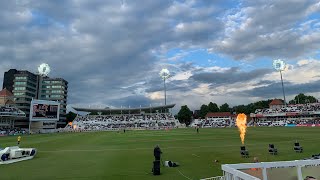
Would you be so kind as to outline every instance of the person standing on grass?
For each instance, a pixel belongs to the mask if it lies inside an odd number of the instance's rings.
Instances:
[[[162,152],[159,146],[160,145],[156,145],[156,147],[154,149],[154,156],[156,161],[160,161]]]
[[[18,136],[17,141],[18,146],[19,145],[21,140],[21,136]]]
[[[199,133],[199,126],[197,126],[197,133]]]

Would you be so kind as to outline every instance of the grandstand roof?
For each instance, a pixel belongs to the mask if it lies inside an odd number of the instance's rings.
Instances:
[[[269,105],[283,105],[285,104],[281,101],[283,100],[278,99],[274,99]]]
[[[233,113],[227,112],[210,112],[208,113],[207,113],[206,117],[224,117],[237,116],[232,114]]]
[[[89,112],[105,112],[122,111],[128,111],[149,110],[157,110],[173,108],[176,105],[174,104],[168,104],[170,105],[158,106],[145,107],[131,108],[117,108],[113,109],[109,108],[89,108],[73,107],[73,109],[75,109],[76,111]]]
[[[4,89],[0,91],[0,97],[9,97],[14,95],[10,92],[10,91],[5,88]]]

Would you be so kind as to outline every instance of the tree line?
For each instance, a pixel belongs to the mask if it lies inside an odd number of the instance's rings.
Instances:
[[[269,108],[269,105],[273,99],[269,99],[267,100],[263,100],[252,103],[245,105],[238,105],[231,108],[228,103],[225,103],[220,106],[219,106],[215,103],[210,102],[208,105],[204,104],[197,110],[193,112],[189,109],[187,105],[181,106],[181,108],[177,115],[175,116],[179,121],[181,123],[185,123],[186,125],[190,125],[192,118],[196,119],[201,118],[205,118],[206,114],[210,112],[229,112],[238,114],[239,113],[243,113],[247,114],[254,113],[256,109],[260,109]],[[293,99],[289,101],[289,104],[299,104],[314,103],[319,101],[314,97],[312,96],[306,96],[305,94],[301,93],[297,95]]]

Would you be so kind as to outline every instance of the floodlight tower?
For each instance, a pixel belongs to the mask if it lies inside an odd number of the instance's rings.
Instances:
[[[170,76],[170,73],[168,69],[165,68],[161,70],[159,74],[160,74],[160,76],[164,81],[164,92],[165,104],[166,106],[166,78],[167,80]]]
[[[282,75],[282,71],[286,70],[285,69],[286,64],[285,63],[283,60],[279,59],[273,61],[273,65],[274,69],[280,72],[282,87],[284,101],[284,105],[287,106],[286,102],[285,93],[283,79]]]
[[[51,69],[49,65],[45,63],[43,63],[39,65],[38,68],[38,76],[39,74],[38,79],[39,77],[38,82],[38,91],[37,98],[40,99],[40,93],[41,95],[40,87],[42,87],[43,79],[48,76],[48,75],[51,71]]]
[[[49,72],[50,74],[51,69],[49,65],[45,63],[42,63],[42,64],[38,66],[38,72],[40,76],[44,77],[48,76]]]

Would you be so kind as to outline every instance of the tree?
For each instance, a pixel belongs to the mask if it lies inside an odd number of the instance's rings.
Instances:
[[[247,111],[247,107],[244,105],[237,105],[239,106],[235,106],[234,108],[237,114],[240,113],[246,113]]]
[[[228,104],[226,103],[225,103],[221,105],[220,108],[220,112],[230,112],[231,109],[230,108]]]
[[[208,106],[204,104],[203,104],[200,109],[200,111],[199,115],[201,118],[205,118],[206,115],[209,111]]]
[[[289,104],[300,104],[313,103],[317,102],[317,99],[313,96],[306,96],[305,94],[301,93],[296,96],[295,97],[293,100],[289,101]]]
[[[78,115],[70,111],[66,114],[66,121],[68,122],[72,122],[76,117]]]
[[[211,112],[219,112],[219,108],[217,104],[215,103],[210,102],[208,105],[208,111]]]
[[[181,108],[179,112],[178,113],[178,119],[180,123],[185,123],[187,126],[190,125],[191,121],[192,114],[192,110],[191,112],[187,105],[183,105],[185,106],[181,106]]]
[[[269,108],[269,104],[274,100],[269,99],[267,100],[262,100],[254,103],[254,105],[255,109],[253,110],[260,109]]]

